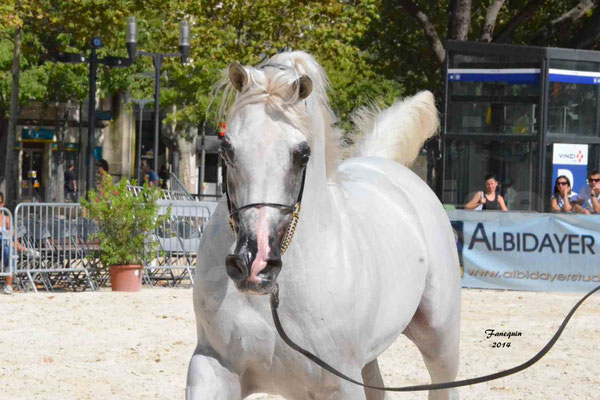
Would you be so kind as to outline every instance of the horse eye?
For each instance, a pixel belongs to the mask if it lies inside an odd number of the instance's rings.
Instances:
[[[300,163],[304,168],[308,163],[310,158],[310,154],[303,154],[300,161]]]
[[[306,167],[309,161],[311,153],[310,148],[306,143],[302,143],[294,152],[294,158],[297,164],[298,164],[302,167]]]

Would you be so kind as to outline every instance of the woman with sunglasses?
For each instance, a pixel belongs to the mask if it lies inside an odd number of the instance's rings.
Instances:
[[[557,212],[581,212],[580,202],[577,194],[571,191],[571,184],[569,178],[564,175],[560,175],[555,181],[554,190],[551,201],[551,210]]]

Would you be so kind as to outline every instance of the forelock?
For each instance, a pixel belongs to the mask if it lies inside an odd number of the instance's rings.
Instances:
[[[313,130],[311,123],[312,117],[309,113],[308,101],[314,102],[320,111],[323,117],[328,176],[335,174],[337,164],[341,156],[340,141],[340,131],[334,127],[337,119],[329,104],[327,93],[329,84],[325,71],[313,57],[304,51],[295,51],[276,54],[268,60],[255,67],[243,66],[249,81],[240,93],[236,92],[229,79],[228,70],[224,71],[219,87],[224,88],[220,111],[220,115],[231,121],[246,105],[255,104],[264,104],[267,111],[278,111],[294,126],[304,134],[307,140],[311,143]],[[301,100],[298,86],[293,86],[303,74],[307,76],[312,80],[312,92],[307,99]]]

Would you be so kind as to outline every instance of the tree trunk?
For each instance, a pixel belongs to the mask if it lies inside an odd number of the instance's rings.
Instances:
[[[434,25],[431,22],[426,14],[421,10],[418,7],[412,0],[399,0],[400,5],[414,18],[420,23],[437,61],[442,66],[445,58],[445,51],[443,44],[438,35]]]
[[[64,193],[64,174],[66,169],[64,147],[66,137],[68,113],[66,108],[63,113],[57,104],[55,114],[55,133],[57,141],[57,148],[56,153],[53,154],[54,158],[53,166],[55,172],[51,178],[52,183],[51,183],[53,191],[52,196],[55,202],[65,202]]]
[[[10,100],[10,112],[6,148],[5,181],[5,203],[12,207],[16,205],[19,190],[17,182],[18,182],[17,176],[18,172],[17,165],[17,157],[14,149],[16,140],[19,110],[19,91],[20,69],[22,27],[18,26],[15,29],[14,39],[13,56],[11,70],[12,82]]]
[[[480,40],[482,41],[489,42],[492,40],[494,30],[498,14],[503,5],[506,0],[493,0],[488,9],[486,15],[483,28],[482,33]]]
[[[460,40],[466,40],[470,29],[471,19],[471,0],[452,0],[450,8],[450,28],[449,35],[451,39]]]
[[[538,10],[543,4],[543,2],[538,0],[530,0],[513,18],[504,25],[498,34],[494,37],[493,42],[508,42],[517,28],[521,26],[524,22],[528,20],[536,14]]]
[[[572,41],[571,47],[580,48],[587,48],[591,46],[597,42],[600,38],[600,7],[596,7],[592,16],[587,23],[585,27],[577,37]]]
[[[8,124],[8,120],[5,116],[5,110],[0,109],[0,143],[6,143],[7,141]],[[5,169],[3,168],[6,164],[5,165],[6,157],[6,151],[0,151],[0,191],[5,192],[4,182],[5,178]],[[4,150],[2,146],[0,144],[0,149]]]
[[[179,175],[178,177],[182,183],[190,193],[197,193],[195,178],[196,180],[196,152],[195,139],[189,140],[183,135],[178,135],[176,140],[180,158],[179,169]]]
[[[587,15],[590,10],[597,6],[598,0],[581,0],[577,5],[550,22],[547,26],[538,31],[533,42],[539,45],[545,45],[552,36],[560,29],[579,20]]]

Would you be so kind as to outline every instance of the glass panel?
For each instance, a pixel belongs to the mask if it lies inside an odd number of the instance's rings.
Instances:
[[[456,54],[452,56],[448,85],[448,94],[447,133],[464,134],[511,134],[536,135],[539,131],[540,69],[540,62],[529,59],[500,56],[473,56]]]
[[[551,68],[582,71],[592,71],[596,72],[600,71],[600,63],[591,62],[587,61],[567,60],[554,59],[550,59],[549,66]]]
[[[549,87],[548,133],[555,134],[594,136],[598,135],[597,128],[598,100],[600,87],[598,83],[599,79],[600,63],[585,61],[551,59],[549,65],[551,69],[564,70],[567,75],[559,79],[551,77]]]
[[[539,117],[538,96],[514,96],[498,97],[491,95],[484,95],[480,96],[451,96],[448,109],[447,122],[447,132],[458,134],[472,133],[477,134],[512,134],[535,135],[539,130]],[[533,85],[509,85],[513,86],[535,86],[522,92],[538,91],[538,87]],[[487,84],[484,89],[490,89],[491,84]]]
[[[600,85],[555,82],[551,82],[549,93],[548,122],[548,132],[552,134],[585,135],[583,136],[596,136],[598,133],[596,129],[598,93]]]
[[[450,66],[453,68],[526,68],[539,67],[540,61],[533,58],[526,58],[513,55],[474,55],[451,53]]]
[[[41,151],[29,150],[23,150],[21,175],[22,179],[21,195],[31,198],[41,199],[41,193],[43,193],[42,181],[43,165],[43,154]]]
[[[535,163],[538,153],[532,142],[515,142],[485,141],[447,140],[443,201],[461,208],[479,191],[484,190],[484,178],[489,173],[494,173],[499,179],[499,193],[503,195],[509,210],[536,210],[538,197],[535,191],[534,185],[536,173]]]

